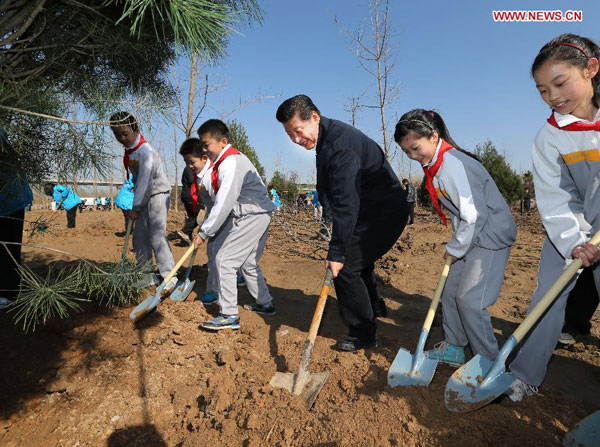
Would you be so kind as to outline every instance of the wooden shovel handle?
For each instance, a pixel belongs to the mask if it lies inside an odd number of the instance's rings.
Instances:
[[[452,262],[452,257],[447,257],[436,289],[425,320],[423,327],[428,333],[430,329],[435,316],[436,311],[449,273]]]
[[[127,227],[122,252],[122,260],[126,260],[125,259],[127,255],[127,251],[131,233],[133,224],[133,221],[130,219],[128,219]]]
[[[546,310],[550,306],[554,300],[569,282],[582,265],[582,259],[575,259],[570,264],[563,272],[542,298],[531,311],[513,334],[513,335],[519,343]],[[600,243],[600,229],[592,238],[589,242],[596,246]]]
[[[294,382],[292,386],[292,392],[298,395],[304,386],[309,375],[308,368],[317,333],[319,328],[332,280],[333,274],[331,270],[327,269],[326,275],[322,287],[320,295],[312,321],[307,339],[305,342],[299,365],[298,372],[295,376]]]
[[[317,303],[316,309],[314,314],[309,331],[308,340],[313,344],[314,344],[316,337],[320,324],[325,306],[328,296],[331,285],[333,274],[331,270],[327,269],[326,275],[323,283],[319,299]]]
[[[195,245],[193,244],[192,244],[185,253],[176,264],[169,274],[167,276],[163,281],[166,285],[169,281],[176,273],[186,260],[192,253],[195,249]]]

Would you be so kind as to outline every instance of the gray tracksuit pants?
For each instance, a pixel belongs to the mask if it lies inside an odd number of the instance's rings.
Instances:
[[[487,308],[496,302],[503,282],[506,263],[510,252],[510,247],[497,250],[486,249],[475,245],[463,258],[456,261],[452,266],[442,295],[443,317],[443,327],[446,341],[457,346],[465,346],[469,343],[474,354],[480,354],[490,359],[494,359],[498,353],[498,347]]]
[[[525,337],[522,345],[510,366],[510,371],[518,378],[531,386],[540,386],[544,379],[549,361],[555,348],[562,329],[568,295],[576,284],[577,274],[565,287],[538,322]],[[538,275],[538,284],[531,301],[528,312],[537,304],[557,279],[566,267],[565,259],[559,253],[547,237],[542,249]],[[597,265],[593,270],[596,287],[600,288],[600,269]]]
[[[206,284],[206,291],[218,292],[218,280],[216,274],[216,267],[214,264],[216,253],[214,247],[214,239],[210,238],[207,243],[207,264],[208,274]]]
[[[152,263],[152,257],[154,253],[160,274],[163,278],[170,273],[175,264],[173,256],[166,237],[167,214],[171,196],[167,193],[159,193],[150,197],[147,204],[140,211],[133,230],[132,241],[138,264],[142,265],[148,262]]]
[[[237,271],[240,270],[246,282],[248,291],[258,304],[264,305],[272,303],[272,297],[268,289],[258,262],[263,253],[268,235],[268,228],[271,218],[269,213],[250,214],[239,217],[228,217],[224,224],[213,239],[213,249],[215,254],[213,263],[217,280],[221,315],[238,315],[237,300]]]

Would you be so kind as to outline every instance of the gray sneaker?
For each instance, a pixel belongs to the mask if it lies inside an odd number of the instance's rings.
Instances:
[[[575,339],[571,334],[566,332],[562,332],[559,337],[558,342],[564,345],[571,345],[576,343]]]
[[[506,395],[514,402],[520,402],[524,397],[536,395],[538,391],[538,388],[527,384],[520,379],[517,378],[505,392]]]
[[[159,285],[159,282],[157,277],[154,273],[150,273],[146,275],[134,286],[138,289],[143,289]]]

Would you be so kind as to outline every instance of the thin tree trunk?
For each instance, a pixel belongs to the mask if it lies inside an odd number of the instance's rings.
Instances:
[[[185,130],[186,128],[186,139],[191,137],[192,133],[193,114],[193,110],[195,95],[195,86],[197,71],[197,53],[193,53],[191,66],[189,88],[188,99],[188,103],[186,123]]]

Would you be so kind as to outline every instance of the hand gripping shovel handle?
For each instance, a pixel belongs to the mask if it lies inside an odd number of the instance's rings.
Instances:
[[[582,259],[575,259],[570,264],[563,272],[544,296],[532,310],[513,334],[513,336],[516,340],[518,344],[546,310],[575,274],[582,266]],[[600,229],[592,238],[589,242],[597,247],[600,243]]]
[[[126,260],[125,259],[127,255],[127,251],[130,237],[132,229],[133,221],[130,219],[128,219],[127,227],[122,252],[122,260]]]
[[[300,362],[299,369],[294,382],[292,392],[297,395],[307,380],[304,378],[307,376],[309,363],[316,337],[320,324],[327,299],[331,285],[333,274],[331,270],[327,269],[326,275],[322,287],[320,295],[313,317],[306,342],[304,346]]]

